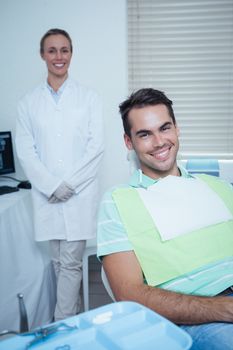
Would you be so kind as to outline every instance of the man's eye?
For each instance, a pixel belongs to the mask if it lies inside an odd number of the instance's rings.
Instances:
[[[142,133],[141,135],[140,133],[140,138],[145,138],[150,134],[146,133]]]
[[[168,130],[172,127],[169,125],[167,125],[163,127],[162,130],[163,131]]]

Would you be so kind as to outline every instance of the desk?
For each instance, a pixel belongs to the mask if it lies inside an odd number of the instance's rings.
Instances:
[[[35,242],[33,234],[33,221],[31,195],[30,190],[25,190],[21,189],[20,191],[0,196],[0,331],[6,329],[19,330],[19,308],[17,294],[23,293],[30,329],[46,324],[51,322],[55,305],[55,280],[49,254],[48,246],[47,242]]]

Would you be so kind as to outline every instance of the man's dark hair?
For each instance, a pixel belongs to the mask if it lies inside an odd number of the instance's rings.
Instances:
[[[44,43],[46,39],[47,38],[52,35],[61,35],[65,36],[68,40],[70,44],[70,49],[72,54],[73,49],[72,45],[72,41],[68,33],[64,30],[56,28],[53,29],[51,29],[46,32],[41,39],[40,44],[40,54],[42,55],[44,52]]]
[[[131,136],[131,126],[128,119],[129,112],[134,108],[138,109],[143,107],[156,105],[161,104],[165,105],[167,108],[170,116],[175,126],[176,124],[175,115],[172,106],[172,101],[166,97],[166,96],[162,91],[156,90],[152,88],[143,88],[133,93],[124,101],[119,105],[119,109],[122,119],[123,123],[124,131],[126,135]]]

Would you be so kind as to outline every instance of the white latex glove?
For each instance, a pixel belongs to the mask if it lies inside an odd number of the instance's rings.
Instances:
[[[49,199],[50,204],[51,203],[55,203],[59,201],[66,201],[74,194],[74,190],[65,182],[62,182],[62,183],[55,191]]]
[[[56,203],[60,201],[58,198],[57,199],[53,193],[48,200],[50,204],[51,203]]]

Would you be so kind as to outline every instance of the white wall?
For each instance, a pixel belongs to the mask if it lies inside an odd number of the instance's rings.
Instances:
[[[0,43],[1,51],[0,60],[1,68],[0,91],[1,100],[0,111],[1,115],[0,122],[0,130],[11,130],[14,137],[17,101],[25,92],[46,78],[46,68],[39,55],[39,40],[48,29],[55,27],[67,30],[71,36],[74,48],[74,52],[70,70],[70,75],[84,84],[92,87],[98,91],[102,97],[104,106],[106,149],[102,170],[101,183],[101,192],[113,184],[123,181],[128,178],[128,167],[126,159],[126,150],[123,143],[122,135],[123,131],[117,105],[127,96],[127,35],[126,0],[18,0],[0,0],[0,30],[1,36]],[[16,158],[16,176],[23,178],[23,173]]]

